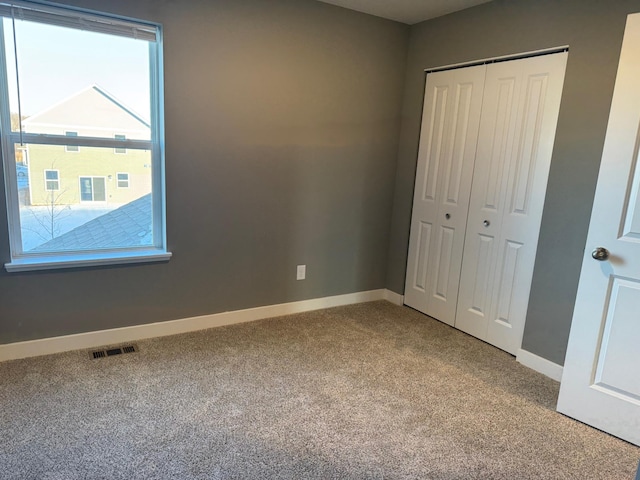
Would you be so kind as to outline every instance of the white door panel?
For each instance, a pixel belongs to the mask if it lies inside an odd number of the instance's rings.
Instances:
[[[640,204],[638,193],[640,186],[638,155],[640,115],[640,14],[632,14],[627,20],[598,181],[565,362],[558,404],[558,411],[620,437],[640,446]],[[592,257],[592,251],[599,246],[610,251],[608,259],[599,262]]]
[[[514,142],[518,100],[521,83],[512,71],[501,72],[494,70],[490,79],[488,72],[485,87],[482,123],[479,132],[480,138],[477,151],[477,169],[474,173],[473,188],[470,201],[471,205],[468,220],[468,229],[466,235],[466,248],[463,264],[456,327],[479,338],[486,339],[489,319],[492,314],[495,272],[496,268],[500,232],[507,174]],[[500,64],[499,68],[503,70],[505,66]]]
[[[406,304],[451,325],[454,323],[463,245],[481,106],[484,77],[484,66],[428,74],[425,92],[425,100],[415,188],[405,293]]]
[[[567,53],[548,55],[494,64],[487,67],[483,108],[466,235],[466,241],[462,268],[456,327],[513,354],[520,346],[525,320],[549,169],[564,77]]]
[[[609,307],[604,319],[600,353],[596,362],[594,384],[605,390],[622,396],[633,402],[640,402],[640,374],[629,375],[630,366],[640,365],[640,348],[638,348],[638,328],[630,322],[624,320],[635,316],[640,310],[640,282],[627,280],[614,277],[608,303]]]

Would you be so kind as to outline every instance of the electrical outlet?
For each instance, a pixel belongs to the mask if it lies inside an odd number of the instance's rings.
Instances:
[[[296,279],[299,280],[304,280],[306,277],[306,265],[297,265],[297,270]]]

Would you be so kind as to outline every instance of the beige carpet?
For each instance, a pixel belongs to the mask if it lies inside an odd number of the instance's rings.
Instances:
[[[85,351],[0,363],[0,479],[272,479],[632,479],[640,456],[640,449],[554,412],[559,384],[516,363],[511,356],[414,311],[385,302],[373,302],[138,342],[139,352],[94,360]]]

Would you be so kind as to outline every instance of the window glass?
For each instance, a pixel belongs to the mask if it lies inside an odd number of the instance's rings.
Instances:
[[[127,156],[115,155],[113,148],[84,147],[80,152],[72,154],[61,152],[59,146],[25,144],[29,155],[29,172],[44,172],[41,176],[45,181],[39,185],[35,182],[20,189],[19,207],[22,235],[22,250],[26,253],[33,251],[41,252],[50,248],[41,246],[57,237],[64,236],[64,250],[82,250],[100,248],[100,244],[92,244],[84,238],[94,234],[97,226],[111,230],[109,234],[119,237],[119,247],[141,247],[140,238],[144,238],[150,247],[153,219],[151,206],[152,184],[151,151],[147,150],[132,150]],[[114,221],[134,216],[137,220],[136,231],[131,233],[131,225]],[[129,189],[130,175],[135,175],[136,183]],[[146,196],[149,201],[135,202]],[[116,170],[130,170],[126,174]]]
[[[16,81],[9,81],[10,110],[17,121],[19,109],[22,113],[22,127],[25,132],[65,135],[65,125],[82,125],[83,129],[66,135],[115,138],[113,129],[131,139],[150,139],[150,65],[148,41],[21,20],[17,17],[15,21],[16,45],[20,84],[20,102],[18,102],[18,90]],[[15,80],[15,58],[11,18],[4,18],[4,31],[7,60],[7,77]],[[14,121],[12,126],[15,131],[19,130],[20,122]]]

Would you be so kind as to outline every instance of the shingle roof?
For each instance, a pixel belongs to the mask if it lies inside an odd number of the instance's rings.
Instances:
[[[31,250],[35,252],[42,251],[59,251],[72,250],[103,249],[152,245],[152,209],[151,194],[147,194],[108,213],[94,219]]]

